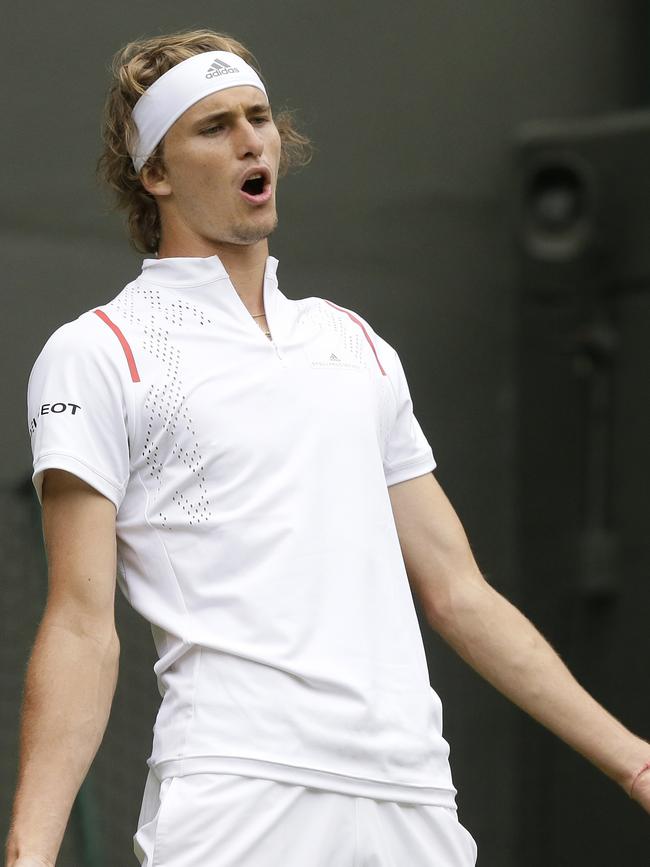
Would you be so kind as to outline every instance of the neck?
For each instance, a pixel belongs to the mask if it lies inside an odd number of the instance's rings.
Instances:
[[[157,258],[178,257],[209,257],[217,254],[240,297],[251,314],[264,312],[263,297],[263,281],[268,251],[268,240],[264,238],[257,242],[246,245],[207,241],[203,239],[194,239],[189,243],[161,242]]]

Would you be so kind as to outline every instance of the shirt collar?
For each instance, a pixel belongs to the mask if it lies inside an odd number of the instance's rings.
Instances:
[[[205,309],[214,312],[223,323],[228,322],[235,330],[247,335],[255,334],[259,327],[236,290],[223,264],[217,255],[207,257],[167,257],[160,259],[152,258],[143,260],[141,274],[137,281],[176,293],[191,293],[191,300]],[[263,304],[269,326],[275,339],[281,337],[282,323],[292,304],[279,289],[276,274],[278,259],[269,255],[266,260],[263,283]]]
[[[153,258],[144,259],[142,263],[141,279],[153,284],[163,286],[186,287],[199,286],[222,280],[229,280],[229,276],[223,264],[217,254],[209,257],[166,257],[161,259]],[[276,273],[279,262],[277,258],[268,255],[265,266],[264,280],[270,279],[277,281]]]

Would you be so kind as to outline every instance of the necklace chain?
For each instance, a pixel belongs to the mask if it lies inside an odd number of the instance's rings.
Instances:
[[[265,313],[261,313],[259,314],[249,314],[254,318],[258,318],[262,316],[265,316]],[[269,337],[271,336],[270,331],[266,330],[267,331],[263,331],[264,335]]]
[[[263,313],[257,314],[249,314],[254,318],[258,318],[265,315],[264,311]],[[263,331],[264,335],[266,336],[271,337],[271,334],[269,330],[265,330],[267,331]],[[243,299],[239,296],[242,301],[243,304]],[[236,293],[239,295],[239,292]]]

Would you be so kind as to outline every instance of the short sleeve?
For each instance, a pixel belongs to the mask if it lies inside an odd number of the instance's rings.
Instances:
[[[396,403],[395,417],[386,439],[383,462],[387,486],[430,472],[437,466],[430,445],[414,413],[412,401],[404,370],[398,353],[389,346],[390,352],[388,358],[387,371],[393,391]]]
[[[40,504],[42,500],[43,471],[49,468],[60,468],[75,474],[112,501],[118,510],[125,493],[130,471],[128,428],[124,381],[119,365],[120,359],[113,346],[95,323],[92,314],[84,314],[76,320],[63,325],[51,335],[36,360],[30,373],[27,390],[28,425],[33,459],[33,482]]]

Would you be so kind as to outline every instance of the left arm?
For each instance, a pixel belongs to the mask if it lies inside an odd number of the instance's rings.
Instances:
[[[638,774],[650,758],[650,743],[634,735],[612,716],[581,687],[553,649],[526,617],[485,581],[476,563],[460,520],[433,474],[429,473],[391,486],[388,490],[408,577],[430,624],[462,658],[499,691],[609,776],[629,794],[634,782],[632,796],[650,813],[650,769]]]

